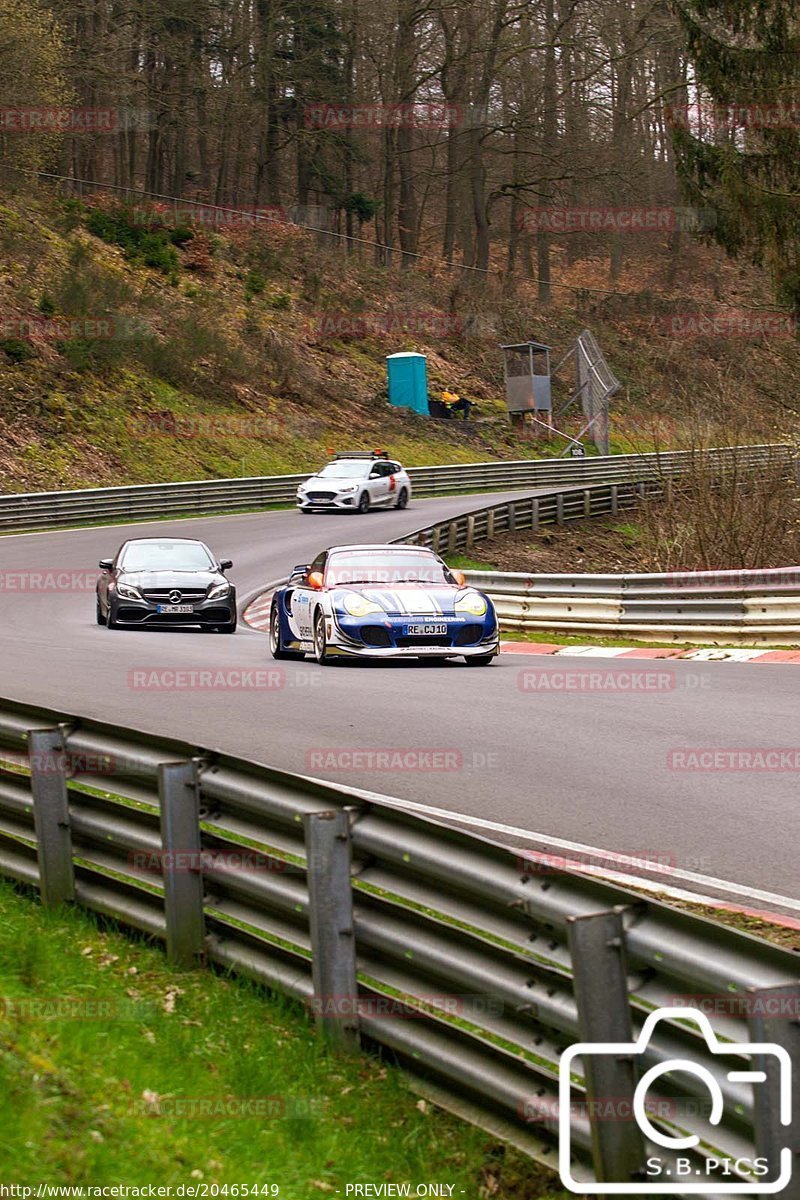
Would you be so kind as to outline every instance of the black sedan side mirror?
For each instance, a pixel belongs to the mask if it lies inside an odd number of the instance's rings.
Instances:
[[[110,559],[101,559],[99,562],[99,566],[101,570],[107,571],[111,571],[113,564],[113,560],[109,558]]]
[[[222,559],[220,562],[220,570],[224,571],[233,567],[233,562],[229,559]]]

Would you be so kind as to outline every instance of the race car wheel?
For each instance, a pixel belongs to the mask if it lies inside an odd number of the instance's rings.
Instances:
[[[325,619],[324,614],[320,608],[315,614],[313,632],[314,652],[316,660],[320,665],[331,665],[332,660],[327,651],[327,641],[325,627]]]
[[[465,664],[472,667],[479,666],[487,666],[491,664],[495,656],[496,655],[493,653],[477,656],[465,657]]]
[[[406,488],[401,488],[395,507],[398,509],[406,509],[408,502],[408,492]]]
[[[370,498],[368,492],[364,491],[360,495],[358,503],[358,511],[363,514],[369,510],[370,504]]]
[[[273,600],[270,613],[269,640],[270,651],[274,659],[281,659],[304,658],[303,654],[285,650],[282,644],[279,609],[277,600]]]
[[[97,625],[101,626],[105,626],[106,621],[102,613],[100,603],[98,598],[96,601],[96,621]]]

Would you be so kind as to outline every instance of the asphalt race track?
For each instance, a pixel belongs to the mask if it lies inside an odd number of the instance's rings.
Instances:
[[[759,908],[749,888],[799,899],[800,789],[797,771],[673,770],[669,754],[684,749],[798,749],[798,667],[784,664],[625,661],[625,669],[661,671],[661,683],[654,691],[620,691],[603,675],[589,689],[561,690],[547,671],[620,672],[623,662],[596,658],[551,661],[504,654],[488,669],[468,670],[461,663],[346,664],[322,669],[312,662],[273,664],[265,636],[242,626],[234,638],[191,631],[108,631],[95,625],[93,591],[74,587],[66,591],[17,591],[16,573],[68,571],[96,575],[98,559],[112,554],[124,537],[156,534],[203,537],[219,557],[231,557],[240,600],[336,542],[382,541],[481,503],[481,496],[416,501],[405,512],[373,512],[364,517],[287,511],[0,537],[0,696],[165,735],[298,772],[740,884],[743,902]],[[269,689],[177,690],[132,686],[132,670],[276,668]],[[362,770],[353,751],[405,750],[445,769]],[[520,493],[492,494],[497,502]]]

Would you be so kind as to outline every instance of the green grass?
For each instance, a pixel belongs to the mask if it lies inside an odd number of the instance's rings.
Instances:
[[[702,648],[696,643],[638,640],[618,635],[601,636],[589,634],[565,635],[555,631],[539,630],[534,631],[503,628],[501,623],[501,638],[506,641],[514,641],[553,644],[564,646],[590,646],[644,648],[668,648],[672,650],[696,650]]]
[[[417,1099],[402,1072],[366,1056],[342,1057],[324,1047],[302,1009],[244,981],[207,972],[175,973],[158,948],[104,926],[77,910],[46,911],[8,883],[0,883],[0,1057],[1,1099],[0,1178],[65,1185],[216,1183],[279,1184],[281,1197],[303,1200],[359,1182],[443,1180],[454,1185],[453,1195],[480,1196],[489,1179],[498,1181],[502,1195],[526,1200],[562,1194],[553,1176],[478,1130]],[[159,1114],[159,1096],[164,1107],[177,1100],[238,1106],[257,1097],[266,1102],[266,1116],[177,1117]],[[71,1004],[76,1015],[64,1020],[51,1005]]]

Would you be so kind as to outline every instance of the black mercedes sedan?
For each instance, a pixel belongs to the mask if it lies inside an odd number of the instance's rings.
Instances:
[[[111,629],[169,625],[198,626],[205,631],[234,633],[237,626],[236,588],[226,579],[224,572],[234,564],[228,559],[216,560],[207,546],[199,540],[175,538],[144,538],[125,541],[113,559],[102,559],[99,563],[102,573],[98,580],[96,592],[96,622]]]

